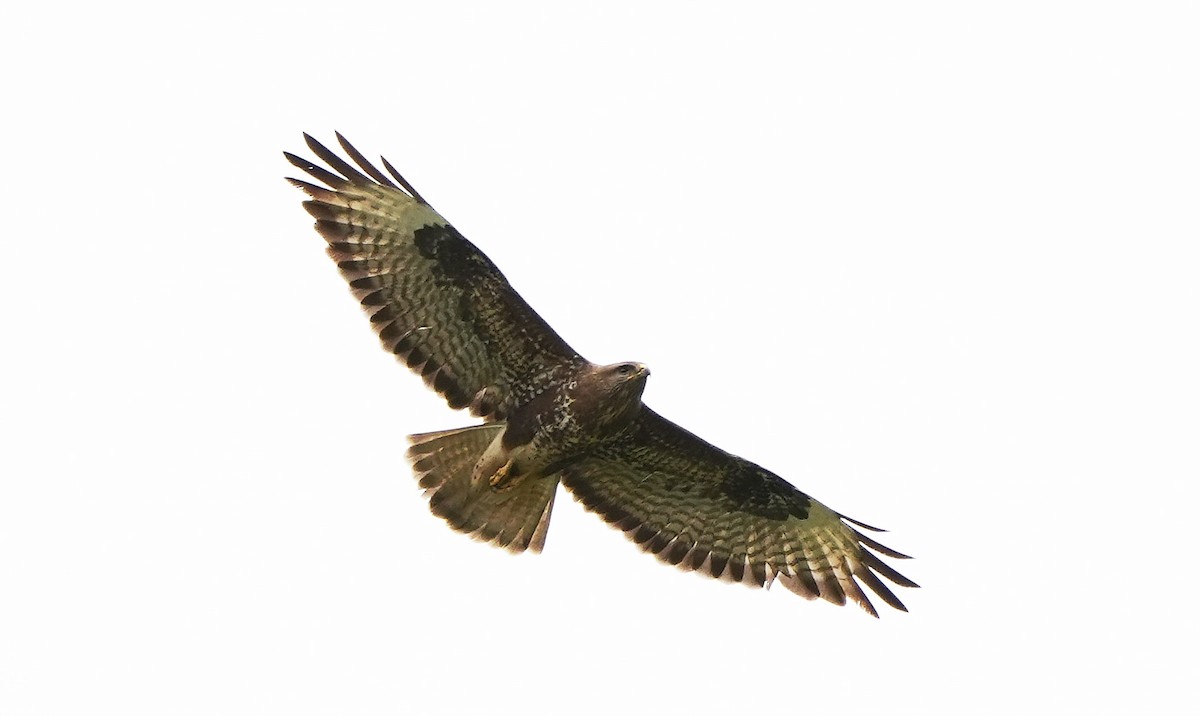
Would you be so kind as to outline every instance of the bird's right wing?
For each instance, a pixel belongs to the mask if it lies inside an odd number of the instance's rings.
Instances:
[[[449,224],[383,159],[383,163],[399,186],[371,164],[339,134],[339,143],[359,169],[305,134],[308,147],[334,171],[287,152],[287,160],[326,186],[289,179],[312,198],[303,205],[316,220],[316,228],[328,243],[328,250],[366,312],[384,347],[421,376],[455,409],[468,408],[487,419],[504,419],[507,406],[533,397],[522,393],[583,361],[517,293],[493,263]]]

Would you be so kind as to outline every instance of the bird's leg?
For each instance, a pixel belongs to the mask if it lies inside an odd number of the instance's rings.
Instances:
[[[521,458],[525,451],[524,445],[511,448],[505,447],[502,434],[491,443],[474,466],[472,473],[473,484],[480,484],[485,480],[491,489],[498,491],[506,490],[518,485],[528,471]]]
[[[523,477],[514,466],[514,460],[510,458],[507,462],[497,469],[493,475],[489,477],[489,485],[496,490],[505,490],[510,489],[520,483]]]

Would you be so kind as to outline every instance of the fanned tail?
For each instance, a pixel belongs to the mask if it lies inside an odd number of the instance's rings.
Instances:
[[[558,481],[558,475],[523,480],[509,489],[495,490],[485,481],[472,481],[473,468],[485,450],[504,430],[505,423],[489,423],[482,425],[408,436],[411,446],[407,452],[421,487],[425,489],[431,511],[446,521],[453,529],[516,553],[528,549],[539,553],[543,548]]]

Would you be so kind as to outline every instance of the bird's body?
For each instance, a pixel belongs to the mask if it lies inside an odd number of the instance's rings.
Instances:
[[[397,186],[338,135],[356,168],[306,135],[309,146],[336,174],[289,153],[288,160],[327,186],[291,180],[313,198],[304,204],[385,347],[416,372],[455,409],[467,408],[485,421],[481,425],[411,436],[409,454],[432,511],[454,528],[513,551],[542,549],[557,487],[561,481],[583,504],[666,562],[724,579],[765,587],[777,580],[799,595],[843,604],[848,597],[876,615],[859,581],[895,608],[905,608],[875,572],[902,586],[916,586],[865,548],[904,558],[846,524],[846,519],[761,467],[718,449],[653,412],[640,401],[650,371],[637,362],[595,365],[578,354],[525,303],[491,261],[438,214],[384,159]]]
[[[640,406],[640,399],[649,371],[639,364],[627,363],[605,366],[585,363],[559,380],[550,382],[547,388],[526,403],[516,406],[509,414],[505,429],[486,450],[473,471],[475,480],[487,479],[493,487],[504,487],[527,475],[540,477],[553,474],[564,464],[593,448],[596,444],[620,438],[631,426]]]

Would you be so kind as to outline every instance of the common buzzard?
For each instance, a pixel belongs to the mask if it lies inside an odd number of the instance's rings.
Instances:
[[[650,371],[639,362],[594,365],[577,353],[518,295],[494,264],[444,219],[384,158],[390,179],[338,134],[338,142],[357,168],[305,134],[307,145],[332,171],[287,152],[286,159],[325,186],[289,179],[312,198],[303,203],[385,348],[419,375],[455,409],[468,408],[483,424],[410,436],[410,459],[433,512],[455,529],[514,552],[542,549],[558,484],[657,558],[684,569],[754,586],[770,586],[774,580],[807,599],[821,598],[841,606],[849,598],[878,617],[860,582],[893,608],[908,611],[878,575],[904,587],[917,587],[874,554],[907,558],[854,529],[879,530],[835,512],[758,465],[720,450],[655,413],[640,400]]]

